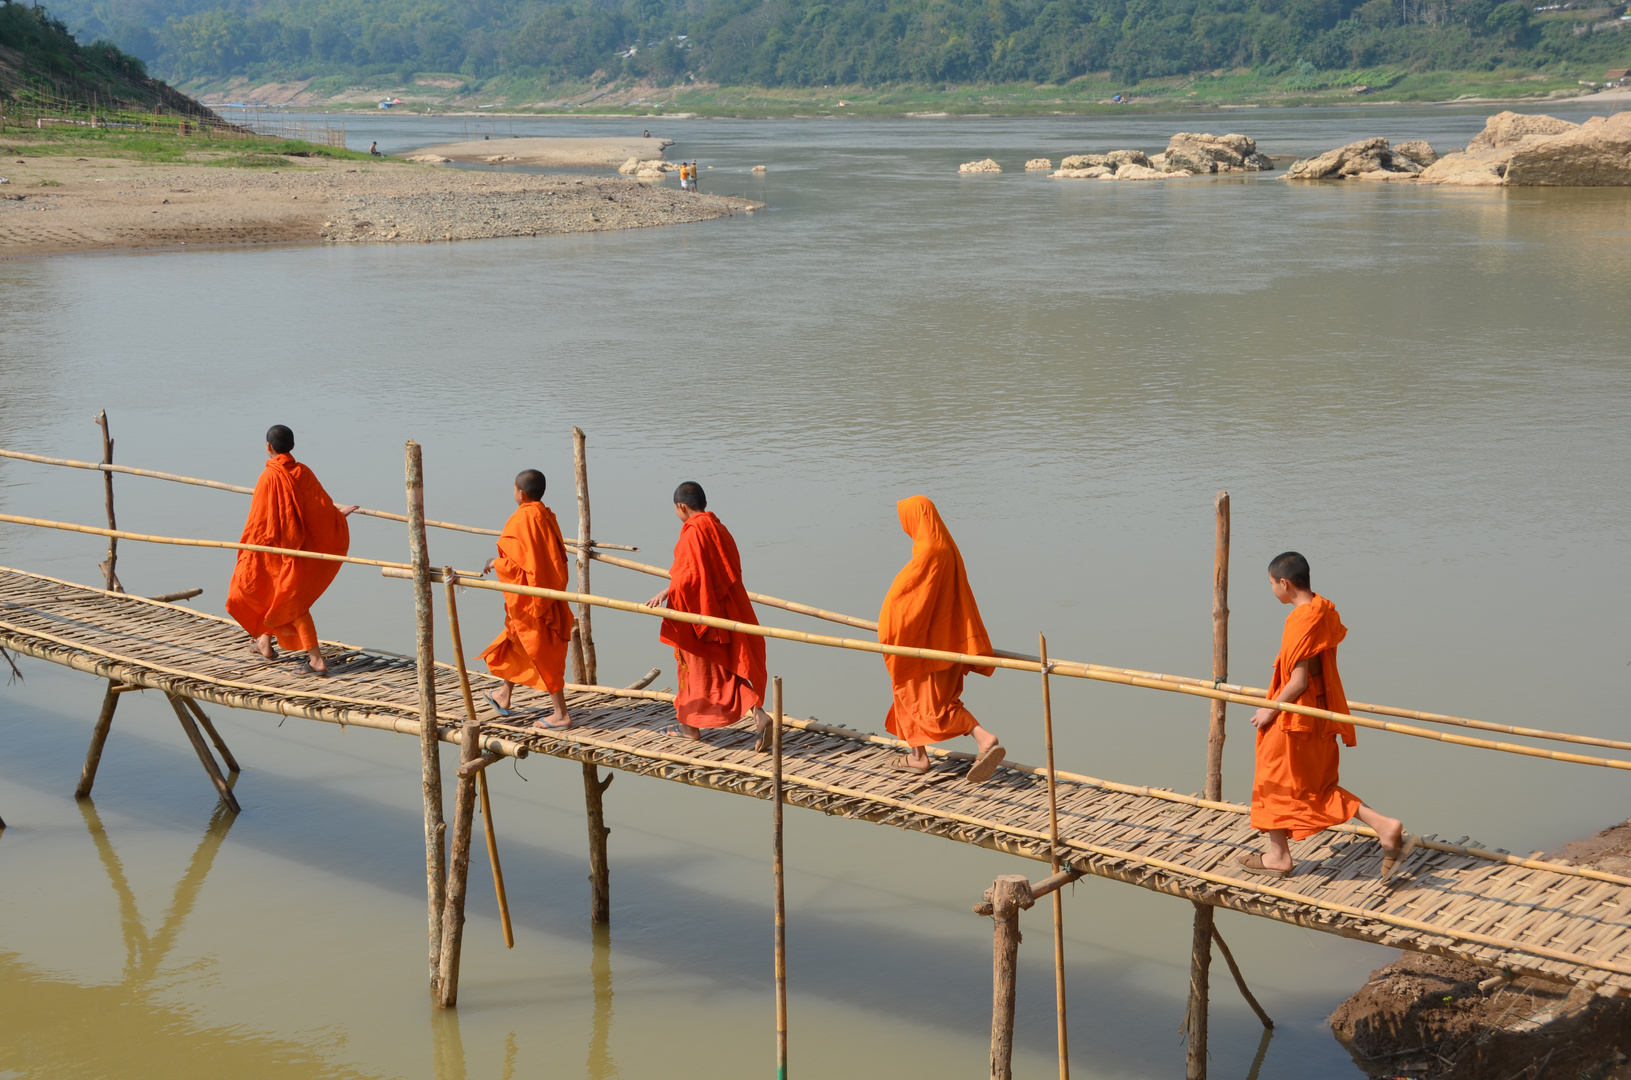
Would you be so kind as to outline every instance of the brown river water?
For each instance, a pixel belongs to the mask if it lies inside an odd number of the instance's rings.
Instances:
[[[956,535],[997,644],[1031,652],[1041,630],[1056,656],[1199,675],[1209,673],[1213,495],[1227,488],[1234,503],[1233,678],[1266,681],[1282,618],[1261,571],[1279,550],[1302,549],[1350,628],[1342,672],[1355,698],[1624,738],[1630,687],[1631,199],[1624,190],[1435,190],[1396,185],[1289,186],[1268,175],[1143,185],[1056,181],[1018,171],[1026,157],[1163,144],[1176,130],[1246,131],[1270,154],[1306,154],[1374,133],[1464,146],[1490,108],[1040,120],[748,121],[514,121],[515,134],[612,134],[647,122],[704,165],[703,189],[763,199],[767,211],[685,228],[445,245],[179,251],[0,263],[0,446],[85,460],[100,451],[92,414],[108,408],[122,463],[251,484],[266,426],[281,421],[336,499],[400,511],[403,440],[423,443],[431,516],[497,526],[518,468],[541,467],[569,524],[572,425],[587,430],[597,535],[665,563],[676,531],[668,494],[696,478],[740,543],[750,588],[870,617],[909,551],[893,503],[929,494]],[[613,925],[591,934],[579,766],[540,757],[492,769],[495,816],[516,924],[516,948],[503,949],[484,856],[475,855],[459,1010],[438,1016],[425,993],[423,850],[416,739],[212,709],[244,769],[241,817],[225,818],[161,695],[125,697],[91,805],[70,797],[103,687],[93,678],[25,659],[25,681],[0,693],[0,1078],[679,1078],[768,1077],[774,1068],[769,808],[764,803],[626,775],[609,792]],[[793,810],[787,825],[792,1072],[805,1077],[983,1077],[989,1027],[990,925],[968,911],[995,875],[1037,865],[949,842]],[[1625,775],[1363,731],[1344,759],[1344,784],[1418,831],[1521,851],[1550,848],[1631,814]],[[1089,878],[1065,902],[1074,1075],[1149,1078],[1180,1076],[1191,906],[1183,901]],[[1271,1042],[1215,968],[1213,1077],[1355,1077],[1323,1018],[1393,952],[1223,911],[1218,923],[1277,1026]],[[1054,691],[1061,768],[1191,792],[1202,784],[1205,702],[1061,679]],[[877,657],[771,642],[791,713],[881,731],[889,684]],[[322,636],[411,653],[411,596],[404,584],[348,568],[314,611]],[[247,504],[241,496],[119,477],[119,524],[137,532],[235,539]],[[1025,918],[1015,1075],[1054,1076],[1052,980],[1045,906]],[[100,525],[97,476],[0,460],[0,510]],[[204,586],[198,608],[220,612],[231,555],[124,543],[119,573],[133,592]],[[968,704],[1025,761],[1040,757],[1040,701],[1034,676],[971,679]],[[94,583],[100,540],[0,525],[0,564]],[[651,620],[602,612],[595,621],[603,682],[674,668]],[[350,122],[351,144],[398,151],[461,136],[464,121],[381,116]],[[1231,709],[1225,796],[1247,798],[1252,746],[1242,709]],[[354,518],[353,554],[404,558],[401,526]],[[487,554],[483,538],[433,532],[433,559],[472,566]],[[463,618],[477,646],[499,626],[497,599],[470,593]],[[601,567],[596,591],[643,601],[655,579]],[[1008,173],[958,177],[957,163],[991,155]],[[813,631],[825,625],[770,611],[764,621]]]

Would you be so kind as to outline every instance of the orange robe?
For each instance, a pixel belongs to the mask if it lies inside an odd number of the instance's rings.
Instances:
[[[661,625],[659,640],[674,647],[679,682],[675,703],[678,722],[695,727],[720,727],[735,722],[763,702],[767,678],[765,638],[665,619]],[[667,603],[672,610],[759,625],[743,582],[740,557],[732,535],[711,511],[691,515],[681,528],[671,569]]]
[[[927,497],[915,496],[898,502],[897,511],[903,530],[913,538],[912,556],[889,589],[878,616],[880,643],[990,656],[991,645],[968,582],[960,552],[933,504]],[[887,730],[914,748],[970,733],[978,722],[959,699],[967,671],[990,677],[994,669],[890,655],[884,658],[893,686],[893,702],[886,720]]]
[[[567,602],[509,593],[505,594],[505,630],[479,655],[494,676],[549,692],[560,692],[564,686],[564,668],[574,620]],[[568,565],[564,545],[556,517],[540,500],[523,503],[507,522],[497,543],[499,555],[494,567],[499,582],[557,590],[567,589]]]
[[[1250,821],[1254,829],[1287,829],[1292,839],[1303,839],[1354,817],[1362,801],[1339,786],[1339,737],[1348,747],[1356,744],[1354,725],[1287,712],[1279,712],[1272,724],[1257,733],[1256,760]],[[1312,602],[1295,607],[1287,618],[1269,689],[1271,698],[1285,686],[1298,662],[1318,655],[1307,691],[1294,703],[1344,714],[1350,712],[1337,668],[1336,649],[1347,633],[1331,601],[1316,595]]]
[[[284,650],[308,651],[319,646],[310,608],[337,576],[341,563],[256,552],[239,551],[226,602],[226,610],[253,638],[271,632]],[[284,453],[269,459],[256,485],[241,542],[246,543],[342,555],[349,551],[349,525],[311,470]]]

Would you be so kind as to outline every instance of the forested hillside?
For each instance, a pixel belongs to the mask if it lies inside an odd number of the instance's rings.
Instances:
[[[142,59],[126,53],[106,39],[82,45],[69,31],[67,26],[44,9],[7,0],[0,0],[0,103],[19,94],[32,93],[72,102],[98,102],[102,107],[127,106],[145,111],[155,107],[190,115],[211,115],[193,100],[148,75]]]
[[[690,80],[769,87],[968,83],[1061,83],[1093,71],[1124,81],[1245,66],[1294,80],[1324,71],[1390,66],[1404,71],[1533,68],[1562,63],[1625,64],[1631,55],[1631,26],[1622,6],[1576,6],[1539,14],[1519,0],[562,0],[62,0],[55,9],[84,36],[106,36],[174,80],[243,74],[255,78],[444,73],[480,80],[507,73],[541,81],[584,82],[633,77],[664,85]]]

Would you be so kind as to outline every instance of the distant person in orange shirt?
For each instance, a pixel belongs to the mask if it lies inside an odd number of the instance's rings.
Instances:
[[[878,638],[884,644],[985,656],[993,650],[967,579],[961,554],[932,501],[920,495],[896,503],[901,528],[913,539],[912,557],[893,582],[880,609]],[[908,744],[909,752],[900,767],[910,772],[927,773],[932,765],[925,746],[967,734],[974,738],[979,752],[966,777],[972,783],[988,780],[1006,755],[996,736],[983,728],[960,700],[967,672],[990,676],[994,668],[886,654],[885,663],[891,677],[893,700],[886,721],[887,730]]]
[[[490,673],[505,681],[499,692],[486,695],[501,716],[510,716],[514,684],[521,683],[549,694],[555,710],[549,717],[534,722],[535,727],[570,728],[571,722],[564,695],[564,668],[574,621],[569,605],[563,601],[506,592],[504,629],[480,656]],[[515,476],[514,499],[518,508],[507,521],[497,543],[498,554],[484,565],[483,574],[495,571],[499,582],[560,591],[567,588],[569,569],[562,536],[555,514],[541,501],[546,489],[545,474],[528,468]]]
[[[1287,839],[1300,840],[1355,817],[1378,833],[1382,847],[1381,878],[1387,879],[1418,842],[1397,820],[1381,814],[1338,785],[1339,737],[1347,747],[1356,745],[1354,725],[1262,707],[1250,720],[1257,731],[1256,761],[1250,817],[1251,825],[1267,834],[1268,846],[1264,854],[1237,855],[1236,864],[1250,873],[1287,878],[1295,870]],[[1307,558],[1296,552],[1284,552],[1269,564],[1270,587],[1277,600],[1294,608],[1287,618],[1269,689],[1269,699],[1344,714],[1350,713],[1337,666],[1337,646],[1348,634],[1331,602],[1311,591],[1311,571]]]
[[[753,635],[664,618],[658,640],[675,648],[678,678],[675,706],[679,732],[685,739],[701,739],[700,729],[726,726],[750,714],[754,717],[759,749],[763,749],[770,721],[762,706],[767,679],[765,638]],[[706,495],[698,483],[681,483],[673,495],[675,513],[682,523],[670,570],[670,587],[648,601],[648,605],[755,625],[759,624],[743,582],[740,556],[733,537],[714,513],[707,511]]]
[[[259,552],[239,551],[226,601],[226,610],[252,637],[255,650],[268,660],[276,660],[271,638],[276,635],[279,648],[306,651],[308,655],[301,672],[325,677],[328,671],[309,609],[333,581],[342,563]],[[275,424],[266,433],[267,462],[253,492],[249,515],[240,539],[241,543],[342,555],[349,550],[348,516],[359,508],[355,505],[337,507],[309,468],[293,460],[294,437],[290,428]]]

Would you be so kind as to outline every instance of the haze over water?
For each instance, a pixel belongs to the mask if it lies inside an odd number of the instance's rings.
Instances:
[[[1017,172],[1026,157],[1162,145],[1175,130],[1245,131],[1268,153],[1308,154],[1373,134],[1464,146],[1489,109],[1052,120],[740,121],[515,121],[516,134],[596,134],[648,123],[704,165],[703,189],[766,200],[762,213],[680,228],[480,243],[174,252],[0,263],[0,447],[95,459],[94,412],[108,408],[121,463],[251,485],[261,466],[263,429],[281,421],[336,499],[400,512],[403,440],[423,443],[430,516],[497,527],[518,468],[543,468],[566,532],[573,533],[570,427],[587,430],[596,535],[665,565],[677,529],[668,498],[677,481],[696,478],[740,543],[750,588],[870,618],[909,550],[894,501],[930,495],[959,542],[998,645],[1075,659],[1198,675],[1209,672],[1213,494],[1234,498],[1231,677],[1264,682],[1283,622],[1262,570],[1278,551],[1301,549],[1350,629],[1341,667],[1356,699],[1623,738],[1631,676],[1628,363],[1631,207],[1624,191],[1444,190],[1354,183],[1291,187],[1270,176],[1146,184],[1057,181]],[[475,854],[458,1014],[435,1016],[425,992],[423,846],[416,740],[211,708],[240,762],[241,817],[226,820],[161,694],[124,697],[90,806],[71,797],[103,686],[94,679],[25,659],[26,680],[0,695],[0,1077],[757,1077],[774,1068],[768,805],[624,774],[607,793],[614,916],[609,934],[591,935],[579,766],[541,757],[492,769],[494,813],[518,940],[503,949],[484,854]],[[802,1077],[983,1077],[990,1006],[990,923],[968,913],[996,873],[1040,873],[1036,864],[935,839],[791,810],[787,821],[792,1068]],[[1344,784],[1415,830],[1519,851],[1553,848],[1631,813],[1623,775],[1363,731],[1342,765]],[[1180,1076],[1191,906],[1172,898],[1089,878],[1066,899],[1073,1065],[1077,1077]],[[1323,1019],[1395,952],[1222,911],[1218,924],[1277,1026],[1259,1077],[1358,1076]],[[1061,678],[1054,690],[1060,768],[1189,792],[1203,780],[1205,702]],[[889,683],[875,656],[771,642],[791,713],[881,731]],[[314,612],[323,637],[411,653],[410,587],[348,567]],[[248,504],[239,496],[120,476],[119,525],[131,531],[233,539]],[[1025,916],[1015,1075],[1054,1076],[1047,907]],[[102,524],[98,476],[0,461],[3,512]],[[204,586],[196,607],[221,612],[231,555],[122,543],[119,574],[132,593]],[[1040,696],[1033,676],[971,678],[966,701],[1022,762],[1040,759]],[[101,540],[2,526],[0,564],[95,583]],[[596,612],[601,680],[615,685],[674,664],[651,619]],[[1218,965],[1213,976],[1212,1076],[1246,1077],[1261,1033]],[[464,121],[385,116],[348,122],[352,144],[396,152],[462,135]],[[1224,795],[1247,798],[1252,764],[1246,709],[1231,708]],[[353,518],[353,555],[405,558],[400,526]],[[471,653],[499,628],[496,598],[471,592],[460,603]],[[488,553],[483,538],[433,531],[433,559],[473,567]],[[597,565],[595,591],[643,601],[656,579]],[[1008,173],[958,177],[956,164],[990,154]],[[763,622],[814,630],[828,626],[761,609]]]

